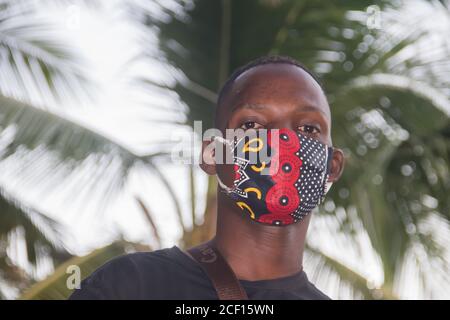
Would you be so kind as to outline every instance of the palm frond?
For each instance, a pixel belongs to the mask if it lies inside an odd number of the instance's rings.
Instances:
[[[138,163],[148,169],[152,167],[154,158],[163,155],[156,151],[146,155],[138,155],[116,142],[95,131],[62,116],[7,98],[0,96],[0,125],[3,129],[0,135],[0,191],[0,234],[4,237],[19,227],[24,229],[24,237],[29,260],[31,264],[36,264],[36,245],[41,243],[49,248],[50,255],[56,258],[64,238],[53,220],[30,205],[24,205],[26,199],[17,197],[17,188],[31,190],[29,194],[33,194],[43,200],[51,200],[51,196],[65,195],[64,201],[71,201],[73,209],[78,207],[78,217],[83,218],[87,205],[96,205],[97,211],[101,215],[107,206],[113,203],[112,199],[124,188],[128,175]]]
[[[145,250],[149,252],[150,248],[144,248],[140,245],[135,244],[122,241],[117,241],[105,247],[96,250],[85,256],[79,257],[74,257],[58,267],[53,274],[43,281],[37,283],[25,291],[26,292],[19,298],[23,300],[59,300],[66,299],[70,296],[74,289],[68,288],[67,281],[70,274],[68,273],[69,267],[74,266],[79,268],[82,279],[93,272],[99,267],[114,257],[130,252],[130,250]]]
[[[60,106],[61,101],[89,99],[90,95],[87,84],[92,84],[85,75],[87,74],[80,66],[81,59],[79,55],[74,54],[75,50],[55,35],[55,26],[44,21],[35,14],[36,3],[32,1],[10,1],[2,0],[0,5],[0,92],[4,95],[17,98],[24,101],[32,102],[36,105],[43,106]]]
[[[51,255],[56,263],[59,257],[67,255],[62,239],[62,235],[64,230],[59,223],[15,198],[0,187],[0,240],[3,244],[0,248],[0,279],[5,283],[18,289],[28,285],[36,275],[43,272],[39,267],[39,262],[43,259],[47,259]],[[24,246],[17,246],[22,242]],[[21,256],[25,256],[25,261]]]
[[[147,155],[137,155],[119,143],[108,138],[104,135],[71,120],[50,112],[35,108],[27,104],[0,97],[0,124],[4,129],[1,136],[0,166],[8,170],[3,171],[6,178],[12,181],[18,181],[26,186],[37,188],[42,192],[61,190],[64,186],[70,187],[69,183],[75,179],[80,179],[78,183],[73,187],[74,195],[89,194],[97,186],[101,186],[107,200],[107,196],[123,187],[126,178],[135,163],[140,162],[151,165],[151,159],[159,154],[157,150]]]
[[[326,283],[333,283],[337,288],[332,292],[347,292],[347,296],[343,295],[336,298],[340,299],[347,299],[362,298],[371,300],[374,299],[383,299],[394,300],[399,299],[387,288],[371,288],[368,280],[344,264],[329,256],[323,252],[308,245],[307,244],[305,254],[306,266],[308,274],[312,274],[312,281],[321,285],[326,285]],[[348,287],[343,290],[346,285]],[[331,279],[334,277],[338,279]]]

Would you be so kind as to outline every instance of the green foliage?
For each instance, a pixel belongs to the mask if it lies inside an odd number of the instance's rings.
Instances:
[[[74,289],[70,289],[67,285],[68,278],[73,273],[72,269],[67,269],[71,266],[75,266],[79,267],[82,279],[89,275],[102,265],[113,258],[126,253],[126,251],[139,246],[131,243],[120,241],[96,250],[85,256],[79,257],[74,257],[68,260],[57,268],[53,274],[46,279],[28,288],[20,298],[24,300],[56,300],[67,299],[72,293]]]

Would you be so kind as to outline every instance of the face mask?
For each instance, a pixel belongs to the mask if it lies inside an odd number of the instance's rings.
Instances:
[[[268,130],[264,138],[259,133],[266,130],[258,130],[258,135],[253,138],[244,137],[233,142],[217,137],[215,139],[227,145],[232,150],[234,169],[234,179],[233,186],[229,187],[222,182],[217,175],[219,185],[223,191],[236,202],[237,206],[243,210],[244,214],[253,220],[263,224],[279,226],[292,224],[301,220],[322,202],[331,185],[328,179],[333,149],[318,141],[289,129]]]

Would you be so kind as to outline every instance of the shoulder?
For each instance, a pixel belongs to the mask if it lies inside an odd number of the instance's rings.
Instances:
[[[150,286],[152,285],[157,286],[158,282],[162,281],[168,270],[177,266],[171,260],[170,253],[171,247],[150,252],[139,252],[123,255],[112,259],[101,266],[81,282],[80,289],[75,290],[70,299],[138,299],[141,295],[141,288],[143,285]]]

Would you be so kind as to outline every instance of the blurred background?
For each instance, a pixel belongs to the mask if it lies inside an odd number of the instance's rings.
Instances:
[[[211,126],[217,92],[234,69],[261,55],[278,54],[293,56],[318,74],[324,84],[333,115],[332,142],[345,151],[346,167],[342,179],[333,186],[324,204],[313,213],[303,265],[312,283],[334,299],[450,299],[450,35],[450,1],[412,0],[408,1],[204,0],[0,0],[0,299],[64,299],[72,293],[66,284],[71,264],[80,266],[82,279],[112,257],[129,252],[155,250],[176,245],[185,248],[209,239],[215,233],[216,181],[194,165],[171,162],[173,151],[190,155],[201,137],[193,134],[193,121],[202,120],[204,130]]]

